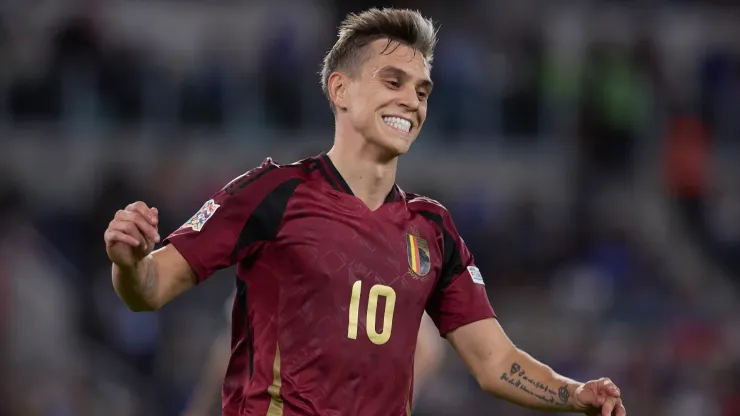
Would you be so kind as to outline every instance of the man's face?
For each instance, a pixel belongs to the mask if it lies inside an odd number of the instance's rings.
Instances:
[[[389,46],[387,38],[373,41],[367,48],[365,59],[352,78],[348,78],[341,104],[345,111],[340,116],[349,118],[352,127],[370,142],[380,147],[391,156],[397,156],[407,152],[412,142],[416,139],[426,118],[427,100],[432,88],[429,67],[422,54],[405,45],[392,42]]]

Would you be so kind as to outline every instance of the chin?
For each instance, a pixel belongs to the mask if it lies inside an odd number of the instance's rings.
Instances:
[[[396,143],[392,146],[393,152],[395,152],[397,157],[398,156],[402,155],[408,152],[411,146],[412,141],[405,141],[401,143]]]
[[[380,128],[372,135],[373,139],[372,141],[379,147],[385,150],[390,155],[396,157],[404,154],[408,152],[412,144],[415,140],[415,136],[410,134],[407,135],[402,133],[396,132],[386,125],[381,122]]]
[[[372,142],[374,144],[390,157],[398,157],[408,152],[413,141],[411,137],[407,138],[398,136],[390,137],[387,135],[383,134]]]

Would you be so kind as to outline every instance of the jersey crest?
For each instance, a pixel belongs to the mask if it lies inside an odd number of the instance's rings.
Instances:
[[[220,205],[215,203],[214,199],[210,199],[184,224],[180,228],[182,229],[189,228],[197,232],[201,231],[201,230],[205,224],[213,215],[220,206]]]
[[[407,253],[410,273],[416,278],[424,278],[430,270],[431,266],[431,262],[429,246],[426,240],[411,232],[407,232],[406,237]]]

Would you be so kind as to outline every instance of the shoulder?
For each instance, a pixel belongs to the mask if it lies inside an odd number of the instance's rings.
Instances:
[[[441,218],[445,218],[450,216],[448,209],[440,202],[431,198],[413,193],[405,192],[409,209],[413,212],[421,213],[422,215],[427,214],[427,215],[432,214]]]
[[[439,230],[445,234],[456,238],[458,233],[449,210],[441,203],[434,199],[424,196],[406,192],[407,202],[410,211],[422,216],[435,225]]]
[[[315,168],[315,161],[310,158],[301,160],[290,164],[283,164],[275,162],[271,157],[267,157],[261,164],[236,177],[227,183],[221,190],[223,193],[233,195],[248,187],[267,188],[274,188],[286,182],[290,181],[301,182],[307,180],[308,176]]]

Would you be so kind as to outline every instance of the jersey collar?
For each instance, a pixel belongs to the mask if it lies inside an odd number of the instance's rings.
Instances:
[[[350,195],[354,195],[351,189],[345,180],[341,175],[326,153],[327,152],[322,152],[317,158],[319,169],[327,182],[335,189]],[[399,202],[403,200],[403,192],[395,183],[385,199],[384,203]]]

